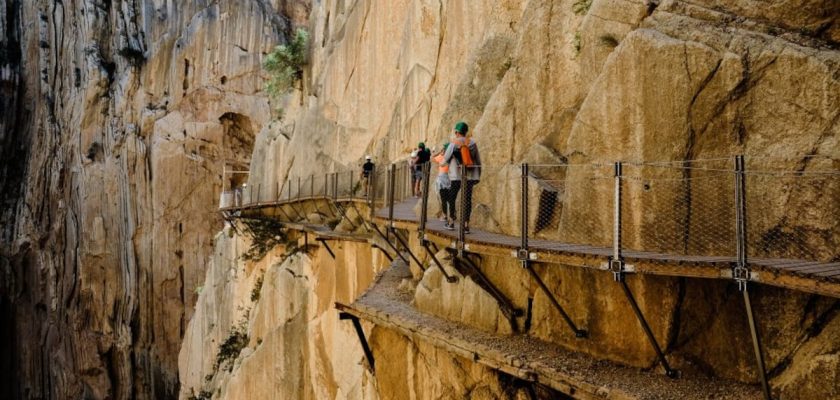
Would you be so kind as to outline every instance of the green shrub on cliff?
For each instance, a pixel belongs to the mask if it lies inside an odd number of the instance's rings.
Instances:
[[[302,79],[303,75],[303,68],[306,64],[306,53],[309,36],[308,32],[303,29],[298,29],[289,43],[277,46],[272,52],[267,55],[263,63],[263,67],[270,76],[266,85],[266,90],[271,97],[276,97],[281,96],[291,91],[296,83]]]
[[[276,221],[268,219],[255,219],[243,218],[241,220],[245,227],[245,233],[252,238],[251,246],[248,251],[242,254],[241,258],[246,261],[256,261],[260,260],[274,247],[288,242],[288,238],[286,234],[282,229],[282,224]]]
[[[215,369],[216,370],[227,363],[229,371],[233,368],[233,362],[243,349],[248,345],[249,339],[247,332],[247,315],[246,318],[236,326],[232,328],[229,335],[225,341],[220,345],[216,360]]]

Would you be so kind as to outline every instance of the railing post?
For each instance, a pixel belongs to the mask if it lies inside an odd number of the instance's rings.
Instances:
[[[751,302],[748,283],[751,278],[751,273],[748,262],[747,245],[747,235],[746,192],[745,164],[743,155],[737,155],[735,159],[735,192],[736,214],[736,265],[733,270],[733,275],[743,296],[758,371],[761,382],[764,398],[768,400],[772,399],[762,350],[762,346],[758,330],[759,329]]]
[[[389,167],[388,194],[388,210],[389,231],[393,230],[394,226],[394,216],[395,194],[396,165],[392,163]]]
[[[431,163],[428,162],[422,165],[422,178],[423,180],[421,188],[421,213],[418,231],[421,240],[425,240],[425,232],[428,215],[428,208],[430,187],[431,167]]]
[[[520,217],[521,233],[521,245],[518,253],[518,257],[522,264],[522,268],[527,268],[530,255],[529,252],[528,233],[529,229],[528,225],[529,217],[529,211],[528,194],[529,190],[528,186],[529,166],[526,162],[521,165],[521,185],[520,200],[521,212]]]
[[[315,175],[313,173],[310,177],[310,198],[314,198],[315,195],[314,190]]]
[[[614,167],[614,215],[613,238],[613,253],[609,267],[613,274],[616,281],[622,282],[624,279],[624,262],[621,249],[621,220],[622,184],[623,166],[622,162],[615,162]]]
[[[340,173],[338,172],[337,172],[333,174],[333,188],[334,200],[338,200],[339,195],[338,193],[339,185],[338,185]]]
[[[736,231],[736,265],[733,272],[733,276],[737,283],[740,291],[746,290],[747,284],[750,277],[750,273],[747,265],[746,236],[746,206],[744,197],[745,193],[744,170],[744,159],[742,155],[739,155],[734,158],[735,175]]]
[[[466,246],[465,243],[465,219],[467,203],[467,180],[466,165],[461,164],[459,168],[461,190],[460,212],[458,213],[459,217],[458,238],[458,255],[463,257]]]
[[[257,185],[257,199],[256,203],[259,204],[261,200],[261,185],[259,182]]]
[[[299,200],[301,197],[301,178],[302,177],[298,176],[298,189],[296,195],[295,200]]]
[[[374,165],[371,171],[370,170],[369,181],[368,196],[367,201],[369,209],[369,219],[372,221],[375,215],[375,203],[377,184],[377,167]]]

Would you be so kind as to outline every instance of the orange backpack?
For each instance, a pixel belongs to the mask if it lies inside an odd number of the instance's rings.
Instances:
[[[469,145],[470,145],[470,138],[465,138],[463,145],[460,146],[460,157],[457,157],[462,164],[468,167],[471,167],[475,164],[471,156]]]

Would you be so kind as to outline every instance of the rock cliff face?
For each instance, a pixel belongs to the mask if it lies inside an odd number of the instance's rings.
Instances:
[[[254,136],[269,119],[269,105],[262,92],[261,56],[283,40],[284,33],[307,18],[308,3],[291,1],[214,1],[90,0],[65,2],[0,0],[0,84],[2,108],[0,119],[2,210],[0,260],[4,359],[2,398],[173,398],[178,392],[177,353],[213,248],[213,236],[222,226],[216,213],[224,159],[248,165]]]
[[[807,169],[811,155],[827,156],[830,166],[840,169],[840,5],[834,0],[664,0],[344,1],[261,0],[239,1],[86,0],[69,2],[0,0],[0,338],[4,352],[0,398],[173,398],[212,388],[224,399],[292,392],[299,398],[374,398],[414,390],[420,399],[467,393],[499,398],[505,390],[487,371],[456,360],[441,361],[463,381],[438,383],[439,392],[417,389],[436,374],[396,374],[379,389],[359,364],[359,351],[337,358],[324,349],[357,348],[352,332],[328,310],[336,295],[322,292],[349,277],[319,273],[324,255],[298,255],[281,263],[279,252],[254,265],[236,261],[242,238],[213,237],[223,226],[215,213],[225,160],[252,167],[249,182],[267,200],[287,177],[356,166],[366,153],[383,163],[402,157],[420,140],[435,144],[446,138],[455,120],[469,121],[491,171],[476,193],[476,223],[503,231],[516,231],[514,202],[500,195],[517,172],[501,165],[522,162],[609,162],[617,160],[677,160],[725,156],[740,152],[781,158]],[[769,309],[781,304],[778,327],[793,327],[769,345],[776,386],[806,398],[835,397],[839,390],[819,383],[837,380],[837,303],[828,299],[788,296],[771,290],[759,300]],[[667,309],[657,330],[699,368],[733,379],[752,381],[748,352],[731,352],[718,335],[740,317],[718,313],[731,299],[694,315],[681,311],[709,296],[723,299],[721,287],[652,279],[638,283],[638,289]],[[312,47],[302,87],[283,102],[285,118],[273,124],[259,68],[261,57],[294,26],[308,26]],[[375,348],[420,369],[442,354],[384,330],[374,329]],[[219,345],[240,322],[245,320],[249,341],[230,371],[211,375]],[[587,351],[638,366],[650,361],[646,352],[615,355],[638,344],[632,341]],[[551,278],[568,293],[597,278],[561,273]],[[475,310],[462,320],[493,331],[502,325],[497,316]],[[547,321],[550,309],[537,298],[546,320],[536,322],[535,335],[562,343]],[[256,271],[265,271],[260,298],[278,301],[254,304],[245,318]],[[421,285],[417,302],[431,311],[461,315],[434,302]],[[371,271],[363,271],[343,293],[349,297],[363,290]],[[343,253],[364,265],[369,250],[350,248]],[[604,298],[580,296],[580,313]],[[601,209],[579,217],[608,224]],[[524,279],[511,280],[511,292],[525,293]],[[575,201],[592,202],[601,195],[595,189]],[[593,229],[593,240],[603,240],[609,229]],[[634,232],[630,239],[644,246],[645,232]],[[783,219],[769,212],[768,226]],[[467,298],[472,287],[451,294]],[[621,326],[602,326],[604,333],[620,330]],[[683,297],[659,299],[676,290]],[[593,311],[592,324],[606,321]]]

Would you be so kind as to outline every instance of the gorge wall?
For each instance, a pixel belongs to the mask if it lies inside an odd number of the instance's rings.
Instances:
[[[374,348],[424,372],[407,372],[378,386],[363,368],[353,333],[330,310],[333,287],[349,277],[320,273],[336,266],[321,253],[285,257],[281,248],[256,264],[238,261],[245,237],[216,235],[223,225],[216,212],[225,160],[252,167],[248,184],[269,200],[288,177],[356,167],[366,153],[382,165],[405,156],[418,141],[436,144],[445,139],[457,119],[469,122],[482,149],[482,160],[495,168],[477,191],[477,224],[514,231],[515,208],[499,194],[515,171],[502,165],[521,162],[611,162],[619,159],[672,161],[744,154],[778,158],[785,167],[840,169],[840,6],[835,0],[665,0],[352,1],[236,1],[88,0],[67,2],[0,0],[0,205],[0,337],[5,354],[0,398],[185,398],[211,388],[224,399],[295,390],[299,398],[375,398],[426,382],[441,390],[418,393],[420,399],[467,393],[517,396],[488,371],[376,327]],[[818,383],[838,377],[837,342],[826,339],[840,322],[833,299],[793,297],[785,324],[805,324],[775,348],[775,365],[811,365],[773,372],[783,384],[808,388],[815,397],[837,395]],[[262,94],[261,58],[297,25],[310,30],[310,53],[301,88],[274,105]],[[694,363],[703,364],[728,350],[710,331],[687,325],[675,342]],[[223,374],[211,374],[220,341],[245,320],[249,347]],[[361,246],[342,251],[360,265],[373,261],[340,296],[357,296],[382,263]],[[729,370],[703,367],[727,378],[751,381],[748,353],[735,352]],[[683,304],[698,302],[721,287],[696,287],[683,293]],[[651,297],[679,286],[680,282],[643,282]],[[259,304],[249,304],[256,271],[265,272]],[[455,382],[437,382],[428,365],[445,365]],[[552,280],[574,293],[576,282],[595,278],[564,275]],[[548,340],[557,334],[544,323],[535,334]],[[766,302],[772,306],[787,294],[770,290]],[[644,364],[650,354],[635,354],[622,362]],[[338,359],[323,349],[351,348]],[[284,118],[274,121],[271,108],[283,107]],[[282,381],[287,371],[296,371],[297,382]],[[453,313],[427,301],[427,310]]]
[[[4,362],[1,398],[173,398],[178,392],[177,354],[213,249],[213,236],[222,226],[216,212],[224,160],[233,157],[247,166],[255,134],[270,119],[268,101],[262,93],[261,59],[297,23],[305,22],[309,6],[304,2],[268,1],[179,1],[91,0],[62,2],[0,0],[0,89],[2,93],[0,185],[3,189],[0,256]]]

